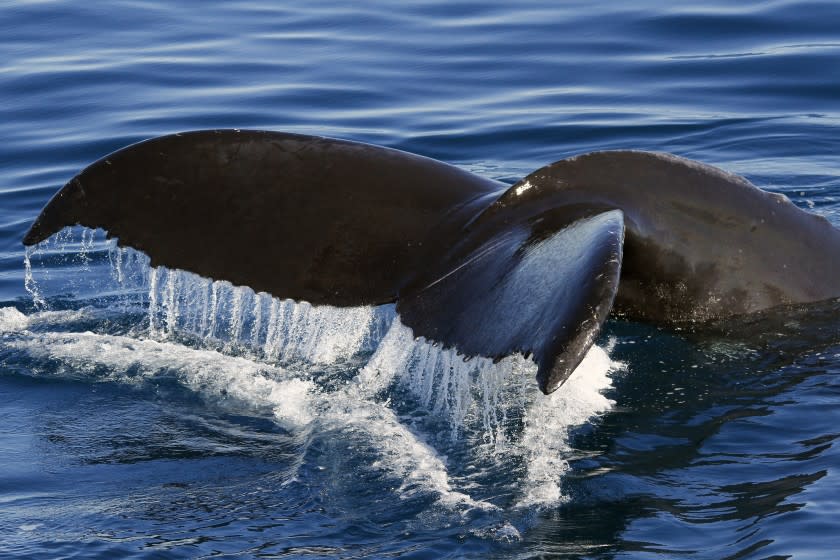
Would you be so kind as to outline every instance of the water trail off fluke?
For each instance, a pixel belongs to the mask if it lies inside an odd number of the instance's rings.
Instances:
[[[549,506],[563,501],[562,477],[570,469],[566,458],[572,455],[571,431],[610,409],[612,403],[601,394],[610,387],[609,373],[622,366],[610,360],[606,352],[595,346],[562,389],[546,397],[534,387],[535,364],[517,355],[495,363],[483,358],[469,359],[413,336],[396,315],[393,306],[339,308],[282,300],[225,282],[215,282],[187,272],[150,267],[146,255],[86,233],[76,237],[65,231],[26,254],[27,286],[38,309],[49,307],[50,293],[70,276],[88,322],[98,314],[128,313],[138,321],[128,337],[101,332],[53,332],[43,326],[66,314],[67,325],[79,320],[78,311],[43,311],[26,315],[16,310],[0,309],[0,323],[7,347],[62,366],[73,376],[106,374],[105,381],[135,383],[174,373],[184,386],[208,399],[235,403],[253,411],[267,410],[278,423],[291,430],[326,429],[362,433],[380,458],[369,468],[386,470],[405,482],[395,491],[405,497],[431,492],[450,505],[494,509],[507,494],[507,504],[518,507]],[[510,490],[480,487],[482,471],[504,472]],[[87,283],[76,277],[82,271],[94,278]]]

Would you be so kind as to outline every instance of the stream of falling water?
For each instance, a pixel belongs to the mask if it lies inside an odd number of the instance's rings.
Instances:
[[[612,362],[605,351],[595,346],[563,389],[546,398],[535,389],[535,364],[517,355],[495,363],[481,357],[466,360],[455,352],[416,338],[399,320],[393,306],[338,308],[284,300],[228,283],[209,280],[188,272],[150,267],[147,256],[77,228],[81,235],[68,230],[26,252],[26,287],[37,310],[48,309],[52,282],[75,285],[90,314],[134,311],[135,323],[129,340],[104,334],[42,336],[30,345],[31,354],[49,348],[50,357],[110,363],[115,370],[125,366],[140,348],[152,372],[166,353],[184,362],[190,387],[226,384],[225,394],[250,395],[248,387],[260,388],[251,398],[262,402],[268,389],[278,421],[316,417],[361,426],[382,441],[382,451],[396,471],[413,472],[406,464],[426,465],[422,479],[433,480],[440,494],[453,495],[443,461],[421,440],[442,441],[449,446],[463,442],[478,456],[493,459],[517,455],[526,465],[518,499],[521,506],[562,501],[559,479],[568,468],[565,457],[570,449],[569,430],[612,407],[601,392],[610,386],[609,373],[621,365]],[[27,317],[9,316],[8,323],[18,329],[50,316],[43,311]],[[418,417],[439,426],[418,440],[415,433]],[[219,362],[235,359],[229,369],[209,366],[216,354]],[[81,272],[94,277],[87,285],[79,279]],[[111,348],[111,358],[101,357],[101,347]],[[412,430],[399,419],[403,415],[411,417]],[[100,341],[94,352],[90,336]],[[139,347],[130,340],[144,341]]]

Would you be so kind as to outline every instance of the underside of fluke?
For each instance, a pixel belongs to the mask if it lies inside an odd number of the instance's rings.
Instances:
[[[95,162],[69,181],[46,205],[23,240],[26,245],[36,244],[69,225],[105,229],[118,243],[147,253],[153,265],[185,270],[286,298],[336,306],[374,305],[395,302],[403,322],[418,335],[467,355],[500,358],[517,352],[534,358],[540,390],[549,394],[564,382],[586,354],[613,306],[630,317],[668,322],[711,319],[792,302],[814,301],[839,295],[834,252],[840,245],[840,234],[824,220],[799,210],[782,197],[759,190],[740,177],[670,155],[639,152],[599,152],[561,161],[536,171],[512,187],[480,177],[444,163],[393,149],[341,140],[266,131],[212,130],[163,136],[124,148]]]

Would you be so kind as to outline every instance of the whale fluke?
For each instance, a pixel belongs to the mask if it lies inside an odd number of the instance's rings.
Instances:
[[[437,161],[392,149],[341,140],[264,131],[219,130],[190,132],[156,138],[124,148],[97,161],[68,182],[43,209],[23,241],[30,246],[73,224],[103,229],[120,244],[145,252],[153,265],[185,270],[286,298],[336,306],[374,305],[395,302],[404,322],[417,335],[465,354],[498,358],[517,352],[533,355],[537,363],[540,389],[551,392],[573,371],[596,336],[617,291],[623,229],[620,211],[596,212],[592,205],[526,214],[511,212],[491,221],[475,218],[508,187]]]
[[[169,135],[134,144],[102,158],[71,179],[44,208],[23,241],[27,246],[40,241],[71,224],[104,229],[121,244],[147,253],[153,265],[188,270],[199,275],[314,304],[346,306],[393,302],[402,288],[422,266],[427,253],[442,252],[459,227],[457,216],[476,211],[471,208],[482,196],[499,190],[500,185],[440,162],[399,151],[352,142],[276,132],[220,130]]]
[[[566,380],[588,351],[608,314],[618,286],[624,229],[622,212],[618,210],[599,212],[588,206],[569,206],[549,210],[503,228],[496,222],[469,229],[445,269],[452,270],[429,285],[408,293],[398,301],[397,309],[405,323],[427,338],[455,347],[463,354],[498,358],[517,353],[532,357],[538,366],[537,379],[540,389],[548,395]]]
[[[596,152],[559,161],[535,171],[511,187],[434,160],[388,148],[335,139],[265,131],[213,130],[170,135],[135,144],[102,158],[74,177],[48,202],[23,240],[30,246],[73,224],[104,229],[121,244],[147,253],[153,265],[181,269],[286,298],[336,306],[394,304],[404,323],[418,335],[465,354],[499,358],[517,352],[534,357],[540,389],[548,394],[560,386],[584,357],[612,308],[629,317],[664,322],[703,321],[762,310],[781,304],[811,302],[840,296],[840,233],[824,219],[800,210],[782,195],[764,192],[742,178],[710,166],[666,154],[630,151]]]

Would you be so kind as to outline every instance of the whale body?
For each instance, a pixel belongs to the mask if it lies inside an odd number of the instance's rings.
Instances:
[[[705,321],[758,311],[784,304],[812,302],[840,296],[840,233],[824,218],[798,209],[785,196],[762,191],[743,178],[710,166],[668,154],[633,151],[594,152],[562,160],[537,170],[511,186],[472,174],[446,163],[389,148],[350,141],[269,131],[205,130],[162,136],[123,148],[88,166],[56,193],[33,223],[23,242],[32,246],[71,224],[103,229],[120,244],[145,252],[153,265],[181,269],[282,297],[323,305],[350,306],[394,303],[403,323],[420,336],[466,355],[499,358],[520,352],[537,362],[537,381],[544,394],[556,390],[582,360],[611,310],[629,318],[667,323]]]

